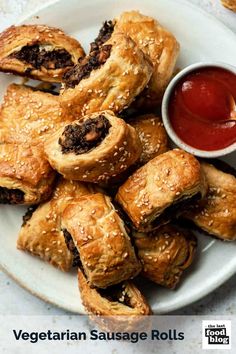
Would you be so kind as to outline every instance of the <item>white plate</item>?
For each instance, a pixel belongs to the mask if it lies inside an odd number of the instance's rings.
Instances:
[[[44,23],[49,25],[61,27],[67,32],[79,39],[87,50],[88,45],[95,37],[102,22],[107,19],[111,19],[124,10],[131,9],[137,9],[146,14],[155,17],[175,34],[181,45],[181,51],[178,66],[182,68],[194,62],[216,60],[236,65],[236,36],[227,28],[211,16],[185,1],[178,0],[118,0],[114,1],[100,0],[69,0],[65,1],[61,0],[57,3],[40,10],[25,21],[27,23]],[[38,259],[27,254],[16,250],[16,240],[25,208],[13,206],[0,206],[1,227],[0,232],[0,262],[3,268],[24,287],[41,298],[69,311],[80,313],[84,313],[77,287],[76,273],[65,274]],[[198,253],[194,263],[187,273],[176,291],[172,291],[148,284],[141,284],[155,313],[166,313],[182,307],[196,301],[216,288],[236,272],[236,243],[224,243],[202,235],[198,235],[199,242]],[[14,78],[1,74],[0,79],[1,84],[0,93],[2,96],[6,87]],[[226,160],[236,167],[236,154],[229,156]]]

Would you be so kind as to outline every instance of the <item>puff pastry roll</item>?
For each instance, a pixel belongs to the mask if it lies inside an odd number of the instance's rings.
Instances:
[[[175,149],[167,152],[154,158],[145,165],[134,172],[122,186],[120,187],[116,196],[117,201],[128,215],[136,229],[141,230],[150,230],[161,226],[161,224],[166,223],[176,214],[181,212],[179,211],[195,199],[205,195],[206,191],[206,182],[199,163],[193,156],[182,150]]]
[[[156,106],[161,100],[165,90],[173,74],[176,62],[179,52],[179,45],[173,34],[171,33],[152,18],[144,15],[137,11],[123,12],[115,21],[115,31],[122,31],[133,39],[141,50],[148,55],[152,62],[154,67],[154,71],[146,89],[143,92],[135,103],[136,105],[140,105],[149,109],[155,108]]]
[[[97,193],[92,195],[88,195],[78,198],[76,202],[69,204],[64,211],[62,215],[62,228],[66,238],[73,242],[78,251],[83,268],[90,284],[100,288],[104,288],[135,276],[140,272],[141,266],[136,256],[123,222],[120,218],[112,204],[110,198],[100,193]]]
[[[93,192],[91,187],[79,182],[67,181],[61,178],[58,183],[54,191],[52,198],[47,202],[40,205],[35,209],[31,207],[27,212],[23,218],[23,223],[18,237],[17,244],[18,249],[26,251],[50,263],[63,271],[69,271],[72,266],[78,265],[78,259],[77,254],[73,254],[67,247],[60,225],[61,221],[61,215],[67,204],[71,202],[73,199]]]
[[[62,30],[44,25],[23,25],[19,26],[12,26],[0,34],[0,71],[11,73],[36,79],[49,82],[60,82],[65,71],[74,66],[85,54],[79,42],[76,40],[66,35]]]
[[[98,111],[110,109],[116,113],[127,107],[144,88],[147,84],[153,71],[151,62],[130,38],[121,33],[115,33],[105,42],[101,41],[92,44],[90,53],[73,68],[64,75],[65,88],[61,91],[61,104],[67,114],[69,112],[77,118],[81,115],[84,115]]]
[[[220,162],[219,169],[208,163],[202,161],[201,165],[206,177],[209,188],[208,192],[204,199],[200,201],[184,212],[183,217],[184,217],[194,222],[196,225],[207,233],[221,239],[231,241],[236,239],[236,174],[231,167],[230,174],[227,167],[225,173],[221,169],[225,170],[225,166]]]
[[[104,111],[85,116],[82,121],[75,121],[57,131],[53,136],[46,141],[45,146],[45,151],[49,161],[52,166],[67,179],[78,180],[92,182],[101,182],[106,181],[111,177],[118,175],[125,170],[139,158],[142,150],[140,141],[134,128],[127,124],[121,119],[116,117],[111,111]]]
[[[159,229],[146,234],[142,233],[134,233],[135,245],[137,250],[137,254],[143,266],[142,275],[158,284],[172,289],[176,287],[182,275],[183,271],[189,267],[194,259],[197,243],[197,239],[192,233],[180,230],[170,224],[164,226]]]
[[[130,125],[134,127],[137,132],[141,142],[142,146],[142,152],[138,162],[142,165],[146,163],[150,160],[159,155],[169,150],[168,145],[168,137],[162,122],[160,118],[154,114],[145,114],[134,118],[128,121]]]
[[[79,268],[78,273],[78,277],[80,293],[83,304],[87,312],[90,314],[101,316],[128,316],[151,315],[151,310],[149,306],[144,297],[134,284],[130,281],[126,281],[120,284],[112,286],[106,289],[99,289],[91,288],[83,272]],[[127,317],[125,319],[127,322]]]
[[[36,90],[30,87],[16,84],[12,84],[8,86],[0,111],[0,142],[34,145],[40,145],[45,141],[46,137],[50,135],[61,127],[65,125],[65,121],[70,121],[70,116],[62,117],[62,113],[58,97],[52,94]]]
[[[0,144],[0,203],[7,204],[36,204],[49,198],[51,194],[55,177],[55,173],[50,166],[41,150],[34,146],[28,147],[27,148],[23,145],[11,144]]]
[[[47,93],[38,91],[22,85],[11,84],[8,88],[0,109],[0,180],[1,194],[0,203],[32,204],[36,204],[49,198],[52,190],[52,185],[56,174],[49,164],[43,150],[43,143],[47,136],[60,127],[65,124],[64,117],[62,118],[60,105],[57,96]]]
[[[236,0],[221,0],[222,5],[232,11],[236,12]]]

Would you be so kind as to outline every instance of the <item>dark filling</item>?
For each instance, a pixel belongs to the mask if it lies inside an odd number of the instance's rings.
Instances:
[[[125,290],[125,286],[121,286],[124,284],[118,284],[109,287],[105,289],[97,289],[98,293],[104,298],[105,298],[111,302],[118,302],[123,304],[129,307],[132,307],[130,302],[130,298]]]
[[[18,204],[23,202],[25,193],[19,189],[9,189],[5,187],[0,187],[0,203],[5,204]]]
[[[28,208],[24,216],[23,215],[23,220],[22,227],[26,225],[27,223],[31,218],[34,212],[37,208],[39,206],[32,206]]]
[[[198,193],[193,196],[189,198],[185,199],[184,198],[184,197],[175,203],[166,208],[163,213],[159,216],[150,224],[151,228],[152,229],[157,228],[162,225],[167,223],[174,218],[179,216],[187,207],[192,205],[199,201],[201,198],[201,193]]]
[[[98,146],[103,140],[107,136],[109,129],[111,126],[107,118],[101,114],[97,118],[91,119],[87,119],[84,123],[80,124],[72,124],[67,126],[64,131],[61,138],[59,138],[59,143],[62,148],[62,153],[64,154],[72,152],[76,154],[76,155],[85,153]]]
[[[101,67],[106,61],[109,58],[111,50],[112,45],[104,45],[99,48],[97,46],[96,49],[92,51],[89,55],[84,58],[80,59],[78,64],[73,67],[73,68],[69,70],[64,74],[63,79],[65,83],[66,88],[74,88],[81,80],[89,77],[92,70],[95,70]]]
[[[81,266],[81,263],[79,253],[75,245],[71,235],[66,229],[61,230],[63,231],[64,236],[66,245],[68,249],[73,255],[73,259],[72,266],[75,267]]]
[[[63,68],[74,65],[73,60],[72,62],[71,54],[64,49],[60,49],[48,51],[44,49],[40,49],[39,45],[28,45],[30,46],[25,46],[19,51],[13,53],[9,56],[30,64],[36,69],[40,69],[42,66],[48,69],[54,69]]]
[[[115,24],[111,21],[105,21],[101,29],[100,30],[98,35],[96,39],[90,45],[90,51],[92,51],[96,49],[105,43],[111,36],[114,30],[114,26]]]

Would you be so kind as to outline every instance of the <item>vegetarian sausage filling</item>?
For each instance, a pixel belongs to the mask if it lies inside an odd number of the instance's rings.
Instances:
[[[65,85],[66,88],[73,88],[77,85],[78,85],[81,80],[89,77],[92,71],[100,68],[107,60],[109,58],[112,46],[110,45],[104,45],[100,47],[96,47],[96,49],[92,51],[85,57],[80,59],[78,64],[69,70],[64,74],[63,78]]]
[[[169,222],[172,218],[177,217],[178,217],[178,213],[180,213],[189,206],[187,205],[193,205],[191,204],[195,203],[201,199],[201,193],[198,193],[191,197],[187,197],[185,196],[166,208],[162,214],[153,220],[154,221],[149,224],[150,225],[150,229],[154,229],[159,227],[160,226]]]
[[[5,187],[0,187],[0,203],[5,204],[18,204],[23,202],[25,193],[19,189],[9,189]]]
[[[104,139],[107,135],[111,126],[108,119],[102,114],[97,117],[98,118],[88,119],[81,124],[72,124],[67,126],[64,131],[62,135],[59,139],[59,144],[61,145],[62,153],[65,154],[73,152],[77,155],[81,154],[86,153],[99,145]]]
[[[31,218],[34,212],[37,208],[39,206],[30,206],[27,210],[24,216],[23,217],[23,221],[22,226],[25,226],[27,223]]]
[[[133,307],[131,304],[130,298],[125,284],[117,284],[119,285],[115,285],[108,287],[110,288],[102,289],[97,289],[97,290],[102,297],[112,302],[118,302],[126,306],[133,308]]]
[[[91,48],[90,51],[92,51],[96,49],[102,45],[108,40],[109,40],[114,30],[114,28],[115,24],[111,21],[105,21],[101,29],[100,30],[98,35],[96,39],[91,43],[90,48]]]
[[[73,267],[80,266],[81,264],[79,253],[75,245],[71,235],[66,229],[61,230],[63,231],[64,236],[66,245],[69,251],[71,251],[73,255],[73,260],[72,265]]]
[[[74,65],[73,60],[72,62],[71,54],[64,49],[46,50],[47,46],[42,46],[38,45],[26,45],[19,51],[14,52],[10,56],[27,63],[32,65],[32,68],[39,69],[43,66],[47,69],[56,69],[63,68]]]

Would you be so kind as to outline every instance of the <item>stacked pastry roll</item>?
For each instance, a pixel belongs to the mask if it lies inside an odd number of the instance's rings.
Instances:
[[[22,85],[10,84],[4,97],[0,112],[0,202],[10,204],[37,204],[49,198],[53,190],[56,173],[52,168],[45,156],[43,145],[48,136],[65,124],[64,117],[62,120],[62,114],[58,97],[53,94],[44,92]]]

